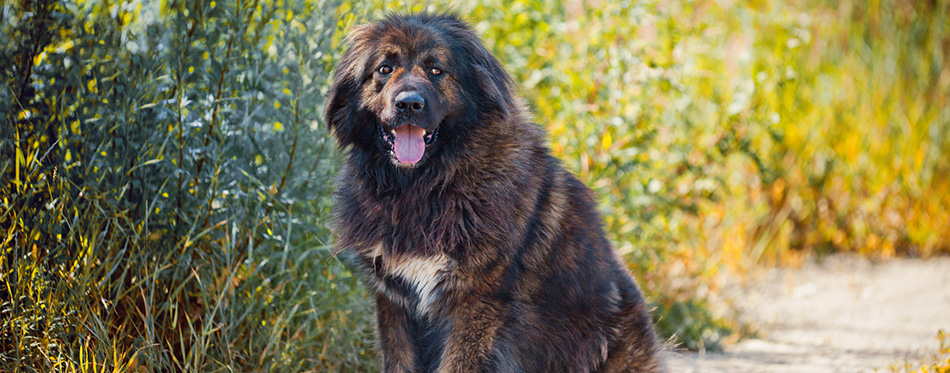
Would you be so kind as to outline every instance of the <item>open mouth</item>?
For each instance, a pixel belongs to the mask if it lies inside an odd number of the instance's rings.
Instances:
[[[378,126],[380,137],[390,145],[393,156],[400,164],[413,165],[419,162],[422,158],[424,154],[426,146],[431,145],[438,135],[439,129],[429,132],[422,128],[411,124],[407,124],[396,128],[390,131],[386,131],[382,126]]]

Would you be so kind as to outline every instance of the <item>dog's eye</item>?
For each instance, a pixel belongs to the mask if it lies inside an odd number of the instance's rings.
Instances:
[[[377,71],[382,74],[387,75],[393,72],[393,68],[387,65],[383,65],[378,68]]]
[[[429,72],[431,76],[432,75],[440,75],[442,74],[442,70],[438,68],[431,68]]]

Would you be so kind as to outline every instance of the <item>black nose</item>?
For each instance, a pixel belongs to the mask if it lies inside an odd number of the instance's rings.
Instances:
[[[398,94],[395,99],[395,105],[398,111],[405,111],[410,108],[414,112],[420,111],[424,108],[425,100],[417,91],[405,91]]]

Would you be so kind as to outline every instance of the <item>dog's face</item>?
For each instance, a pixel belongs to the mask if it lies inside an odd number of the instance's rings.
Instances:
[[[498,62],[488,53],[465,23],[451,16],[437,15],[391,17],[383,21],[358,27],[347,38],[348,49],[339,65],[328,97],[326,116],[328,124],[343,147],[352,147],[354,151],[385,157],[391,165],[401,168],[416,168],[448,147],[456,146],[481,122],[497,120],[497,116],[506,115],[511,98],[506,75]]]
[[[395,165],[402,166],[414,166],[425,156],[426,148],[433,146],[443,122],[450,113],[459,111],[459,101],[450,98],[459,95],[459,87],[453,76],[459,73],[451,70],[447,51],[431,33],[412,35],[384,33],[368,63],[373,66],[371,77],[363,87],[361,96],[371,112],[377,116],[380,142],[391,154]]]

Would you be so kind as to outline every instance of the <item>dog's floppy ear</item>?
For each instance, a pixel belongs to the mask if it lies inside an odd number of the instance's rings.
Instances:
[[[370,37],[373,33],[373,25],[361,25],[354,28],[347,36],[344,42],[348,47],[336,69],[332,85],[328,93],[324,112],[328,130],[335,134],[343,146],[349,144],[354,135],[354,124],[357,108],[352,105],[358,105],[356,98],[359,93],[360,85],[364,78],[367,60],[370,56],[369,45],[372,41]]]
[[[511,89],[507,80],[503,79],[499,79],[497,73],[492,71],[490,67],[476,64],[473,69],[475,73],[483,77],[475,80],[480,83],[480,88],[484,93],[478,101],[481,106],[487,106],[489,110],[485,112],[495,112],[501,116],[500,120],[507,120],[510,114],[510,108],[513,104]]]
[[[485,47],[470,26],[457,18],[452,18],[453,22],[447,28],[458,40],[461,51],[470,67],[473,74],[470,86],[480,91],[475,95],[481,113],[490,113],[501,116],[500,120],[507,120],[515,104],[511,80],[499,61]]]

